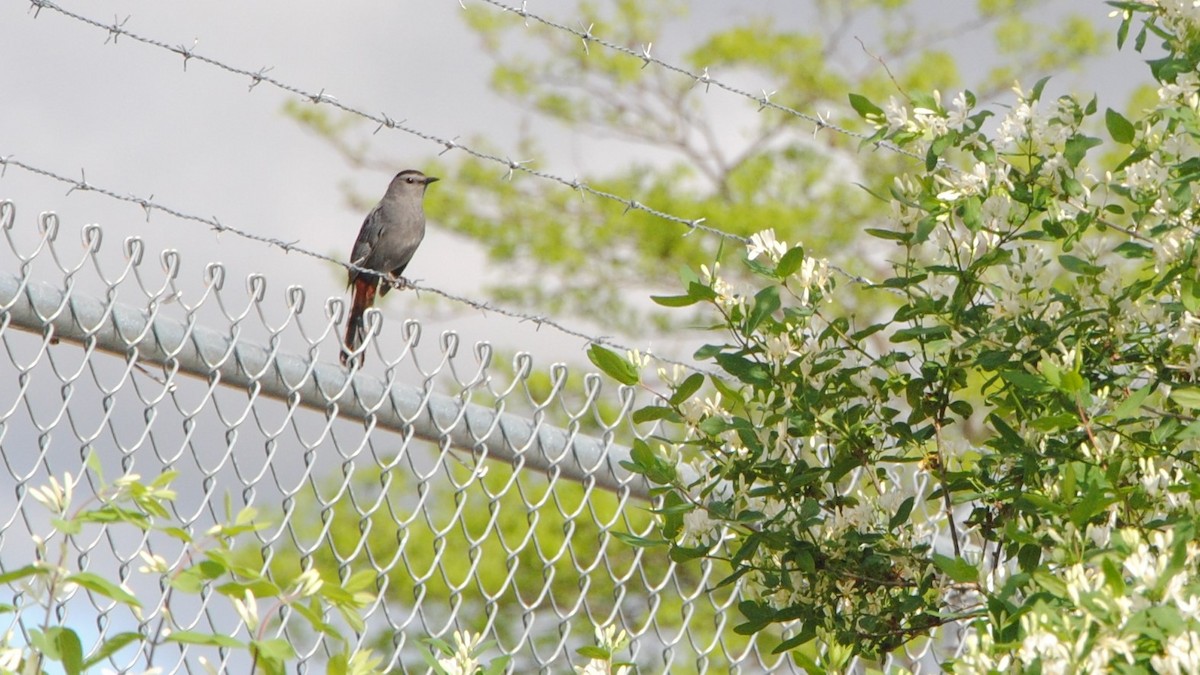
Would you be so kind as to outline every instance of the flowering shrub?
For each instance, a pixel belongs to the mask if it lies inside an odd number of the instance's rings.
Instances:
[[[341,584],[325,584],[314,569],[304,571],[284,585],[270,579],[261,568],[240,563],[233,547],[239,535],[265,527],[254,508],[245,508],[197,537],[185,530],[169,514],[176,493],[170,486],[178,474],[169,471],[148,482],[132,473],[106,483],[94,454],[86,459],[90,482],[98,486],[93,493],[79,500],[75,489],[86,476],[51,478],[48,485],[30,488],[29,494],[51,512],[53,530],[47,537],[34,537],[35,561],[0,575],[0,582],[19,588],[17,605],[4,605],[1,611],[12,614],[13,626],[0,641],[0,672],[42,673],[54,661],[53,671],[75,674],[122,659],[142,664],[146,673],[164,672],[155,656],[164,653],[172,664],[180,658],[165,647],[192,645],[198,671],[215,673],[226,669],[231,651],[249,654],[252,672],[281,673],[298,655],[288,640],[275,636],[275,618],[292,614],[345,649],[330,655],[329,672],[362,675],[380,672],[381,659],[347,641],[343,633],[327,622],[329,612],[337,612],[351,627],[362,627],[361,611],[375,599],[367,590],[375,578],[358,574]],[[72,569],[72,562],[86,560],[86,556],[72,557],[72,544],[87,528],[104,526],[106,536],[119,536],[123,527],[141,533],[152,529],[182,543],[184,551],[174,563],[142,547],[138,574],[159,580],[160,595],[152,599],[134,594],[124,573],[119,582],[85,569]],[[210,633],[177,622],[172,610],[179,595],[204,596],[211,592],[228,599],[241,625],[234,634]],[[126,609],[133,620],[131,630],[103,634],[95,645],[85,645],[71,607],[85,608],[97,600],[105,602],[108,617]],[[208,647],[213,660],[197,653]],[[267,610],[260,610],[259,600],[267,600]]]
[[[1022,90],[999,118],[964,91],[946,102],[937,94],[883,103],[851,95],[852,106],[876,131],[871,141],[888,141],[926,158],[922,168],[893,181],[889,226],[865,230],[890,246],[891,275],[858,290],[871,304],[851,303],[826,263],[764,231],[750,240],[745,262],[759,283],[738,289],[713,265],[686,279],[683,295],[655,298],[663,306],[708,305],[721,338],[696,352],[724,377],[662,375],[671,387],[635,419],[666,421],[679,432],[634,445],[631,466],[659,487],[662,540],[630,540],[643,545],[667,543],[675,560],[706,556],[724,559],[752,597],[741,605],[743,633],[782,623],[792,635],[778,646],[808,665],[837,669],[854,656],[877,658],[952,621],[970,629],[950,667],[962,672],[1039,668],[1048,673],[1115,667],[1194,673],[1200,666],[1200,579],[1197,575],[1197,439],[1200,435],[1200,283],[1196,245],[1200,166],[1200,13],[1191,2],[1115,2],[1119,46],[1161,41],[1165,56],[1148,62],[1159,89],[1156,105],[1131,117],[1075,96],[1046,97],[1044,80]],[[640,381],[639,370],[597,347],[592,360],[627,383]]]

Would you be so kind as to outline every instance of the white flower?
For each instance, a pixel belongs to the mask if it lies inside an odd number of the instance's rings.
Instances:
[[[1048,629],[1046,617],[1037,614],[1027,614],[1020,619],[1026,634],[1018,651],[1018,656],[1022,663],[1027,666],[1040,659],[1043,673],[1065,673],[1071,654],[1069,645],[1063,642],[1059,636]]]
[[[0,672],[8,673],[17,671],[20,665],[22,659],[23,653],[22,649],[13,647],[4,647],[0,649]],[[13,633],[11,629],[5,634],[3,643],[7,645],[11,643],[13,638]]]
[[[1144,192],[1157,193],[1162,189],[1169,177],[1168,170],[1152,159],[1148,158],[1131,164],[1124,169],[1124,179],[1121,184],[1126,187],[1132,192]]]
[[[253,592],[247,588],[244,593],[244,600],[236,598],[231,598],[235,610],[246,626],[247,630],[251,632],[256,631],[261,622],[258,613],[257,603]]]
[[[628,635],[614,623],[605,627],[595,626],[595,632],[596,644],[602,648],[612,651],[617,651],[624,648],[628,642]]]
[[[789,248],[785,242],[777,241],[774,229],[769,228],[751,236],[747,249],[747,258],[753,260],[760,255],[765,255],[773,262],[777,262]]]
[[[907,108],[900,104],[895,97],[890,97],[888,102],[884,108],[884,112],[887,126],[890,132],[903,131],[915,131],[915,124],[909,120]]]
[[[634,367],[640,370],[645,368],[650,362],[652,358],[652,353],[648,349],[644,354],[638,349],[626,351],[627,357]]]
[[[708,545],[717,536],[720,526],[719,522],[709,517],[707,510],[701,507],[697,507],[683,515],[683,530],[679,537],[678,541],[681,546]]]
[[[1126,558],[1123,564],[1126,571],[1133,579],[1134,583],[1146,589],[1151,589],[1155,587],[1161,574],[1165,571],[1168,560],[1168,556],[1153,552],[1147,544],[1143,543]]]
[[[161,556],[152,554],[145,550],[140,550],[138,553],[146,564],[138,568],[139,572],[145,574],[153,573],[160,574],[164,574],[168,572],[170,568],[169,563]]]
[[[964,92],[959,92],[953,100],[952,107],[948,112],[947,122],[946,123],[949,128],[957,131],[962,131],[968,118],[970,113],[970,109]]]
[[[455,631],[453,637],[456,652],[452,655],[437,659],[437,663],[449,675],[473,675],[481,667],[481,663],[475,658],[474,653],[482,641],[483,633],[475,634],[468,632]]]
[[[808,304],[812,288],[826,290],[830,275],[829,266],[827,260],[810,257],[806,257],[798,271],[798,279],[803,289],[800,293],[800,303]]]
[[[1200,672],[1200,636],[1194,630],[1170,637],[1167,641],[1164,654],[1151,657],[1151,665],[1159,673],[1170,675],[1182,675],[1190,673]]]
[[[49,485],[31,488],[28,493],[37,501],[56,514],[63,515],[69,507],[73,494],[73,490],[77,481],[72,477],[71,473],[67,471],[61,484],[53,475],[49,479]]]
[[[785,332],[777,335],[768,335],[765,342],[766,351],[772,362],[777,365],[781,365],[791,358],[798,357],[802,354],[797,349],[791,338],[790,334]]]
[[[302,597],[310,597],[316,594],[320,590],[323,585],[323,581],[315,569],[310,568],[300,574],[296,581],[297,587],[297,593]]]
[[[937,181],[948,188],[937,195],[937,199],[944,202],[952,202],[964,197],[980,195],[986,192],[988,187],[988,168],[986,164],[978,161],[971,171],[955,175],[953,180],[939,175],[935,177]]]
[[[916,107],[913,112],[914,122],[917,129],[930,136],[935,137],[941,136],[947,133],[949,129],[946,118],[940,111],[921,107]],[[939,99],[940,105],[940,94],[935,91],[935,97]]]
[[[575,672],[579,675],[626,675],[631,672],[629,666],[622,666],[612,669],[608,661],[598,659],[593,659],[583,666],[576,666]]]

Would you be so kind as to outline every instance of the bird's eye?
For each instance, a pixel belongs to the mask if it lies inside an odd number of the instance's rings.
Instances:
[[[407,177],[409,178],[406,178],[406,182],[410,183],[411,185],[414,181],[415,180],[411,177]]]

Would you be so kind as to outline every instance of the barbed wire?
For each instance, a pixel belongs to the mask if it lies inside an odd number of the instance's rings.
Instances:
[[[830,122],[820,115],[809,114],[770,100],[775,93],[764,90],[759,95],[723,82],[711,76],[707,67],[698,73],[651,56],[652,43],[648,43],[638,50],[598,37],[592,33],[592,24],[585,29],[572,27],[538,15],[528,10],[528,2],[523,0],[519,8],[496,0],[479,0],[482,2],[557,30],[563,31],[580,38],[586,52],[588,43],[600,45],[610,50],[624,54],[643,62],[643,67],[653,65],[685,77],[708,88],[713,87],[749,99],[759,105],[759,111],[769,108],[788,114],[813,124],[819,130],[825,130],[872,143],[874,147],[883,149],[921,161],[925,160],[924,156],[886,141],[872,140],[871,135],[854,131]]]
[[[627,210],[641,211],[658,218],[683,225],[691,231],[700,231],[747,245],[751,243],[750,237],[735,234],[704,223],[706,218],[688,219],[647,206],[636,200],[594,188],[576,179],[570,179],[526,166],[524,161],[518,161],[481,151],[460,143],[455,139],[447,139],[409,126],[385,113],[375,115],[340,101],[321,90],[315,93],[268,76],[271,66],[254,71],[227,64],[214,58],[196,53],[195,46],[174,45],[135,33],[123,27],[130,17],[108,24],[63,8],[49,0],[29,0],[36,16],[41,9],[49,9],[69,18],[106,31],[114,45],[121,36],[180,55],[184,58],[184,69],[193,60],[251,79],[250,90],[263,83],[304,98],[316,105],[329,105],[349,114],[377,123],[376,133],[385,128],[398,130],[445,147],[444,153],[456,148],[474,157],[504,165],[508,170],[508,176],[520,172],[564,185],[573,189],[624,205]],[[788,112],[832,131],[859,138],[866,136],[829,123],[818,116],[812,116],[772,102],[770,106]],[[875,282],[832,263],[828,263],[830,269],[856,284],[872,286]],[[712,79],[706,71],[700,80],[730,92],[754,98],[752,94]],[[690,71],[647,55],[648,61],[678,73],[694,76]],[[591,36],[596,43],[636,56],[636,51]],[[522,14],[550,26],[576,32],[570,28],[526,12]],[[880,147],[885,147],[920,159],[920,157],[886,143],[876,143]],[[492,0],[482,0],[510,11],[523,12]]]
[[[207,217],[186,213],[154,201],[152,195],[147,198],[123,194],[89,183],[83,169],[78,180],[20,161],[11,156],[0,155],[0,179],[4,176],[8,167],[12,166],[70,186],[67,194],[74,192],[92,192],[117,200],[138,205],[145,211],[147,221],[154,210],[180,219],[206,225],[216,233],[226,233],[280,249],[287,253],[293,252],[337,265],[349,271],[378,275],[376,271],[299,246],[297,240],[289,241],[257,234],[221,223],[216,217]],[[515,319],[522,323],[533,323],[539,328],[545,326],[571,337],[625,352],[637,352],[663,364],[681,367],[691,371],[714,377],[718,374],[698,366],[630,347],[604,336],[594,336],[542,315],[527,313],[495,305],[488,301],[478,300],[430,286],[405,280],[401,283],[384,276],[385,283],[390,283],[397,288],[410,288],[417,291],[429,293],[483,312],[490,312]]]
[[[184,69],[190,61],[200,62],[234,74],[251,78],[250,90],[264,83],[306,99],[317,105],[325,104],[350,114],[377,123],[376,133],[384,128],[398,130],[445,147],[444,152],[457,149],[477,158],[501,164],[507,168],[509,177],[516,171],[564,185],[574,190],[622,204],[628,210],[641,211],[658,218],[683,225],[693,231],[701,231],[745,244],[749,244],[749,238],[704,223],[706,218],[688,219],[653,208],[636,200],[595,188],[577,179],[568,179],[561,176],[529,167],[526,160],[517,160],[481,151],[458,142],[408,126],[403,120],[397,121],[386,113],[373,114],[342,102],[321,90],[315,93],[269,76],[270,66],[254,71],[227,64],[214,58],[195,53],[196,43],[191,46],[173,45],[135,33],[123,27],[130,17],[109,24],[72,12],[48,0],[29,0],[36,16],[43,9],[49,9],[67,17],[109,32],[109,39],[116,43],[119,37],[124,37],[180,55],[184,58]]]

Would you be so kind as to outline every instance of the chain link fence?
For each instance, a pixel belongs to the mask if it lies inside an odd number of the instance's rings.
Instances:
[[[503,359],[489,344],[462,345],[454,333],[423,336],[419,322],[387,325],[370,344],[366,371],[349,373],[336,365],[341,300],[315,304],[299,287],[272,294],[260,276],[235,285],[220,266],[209,264],[200,280],[185,279],[175,250],[152,256],[135,237],[114,245],[98,225],[71,232],[52,214],[18,220],[12,202],[2,202],[0,261],[0,496],[0,575],[27,564],[34,556],[34,539],[52,532],[50,516],[28,491],[68,472],[78,478],[92,453],[108,477],[179,472],[173,517],[195,538],[247,505],[269,526],[248,535],[241,554],[272,576],[314,567],[330,580],[371,571],[378,597],[353,639],[384,654],[394,670],[423,672],[423,637],[449,638],[455,630],[483,631],[516,672],[566,672],[588,661],[574,651],[593,642],[594,627],[615,624],[631,635],[629,658],[645,672],[789,672],[789,660],[770,651],[781,635],[740,636],[734,632],[740,587],[714,588],[725,573],[709,562],[675,565],[658,550],[630,548],[612,533],[651,534],[646,485],[620,468],[629,439],[655,431],[629,422],[637,393],[555,366],[543,371],[526,353]],[[246,635],[244,622],[210,591],[188,601],[167,596],[156,577],[139,572],[141,550],[182,566],[188,551],[177,539],[101,523],[71,539],[72,564],[126,585],[143,601],[141,615],[79,587],[52,610],[84,638],[84,650],[117,632],[154,626],[169,613],[178,625],[225,635]],[[194,645],[119,650],[109,661],[119,671],[161,667],[164,672],[196,672],[199,655],[231,668],[237,658]],[[285,618],[274,629],[301,653],[300,672],[323,671],[329,651],[322,637]],[[10,624],[19,643],[43,618],[16,611]],[[90,476],[75,489],[77,502],[97,488]],[[12,604],[18,608],[27,589],[16,588]]]

